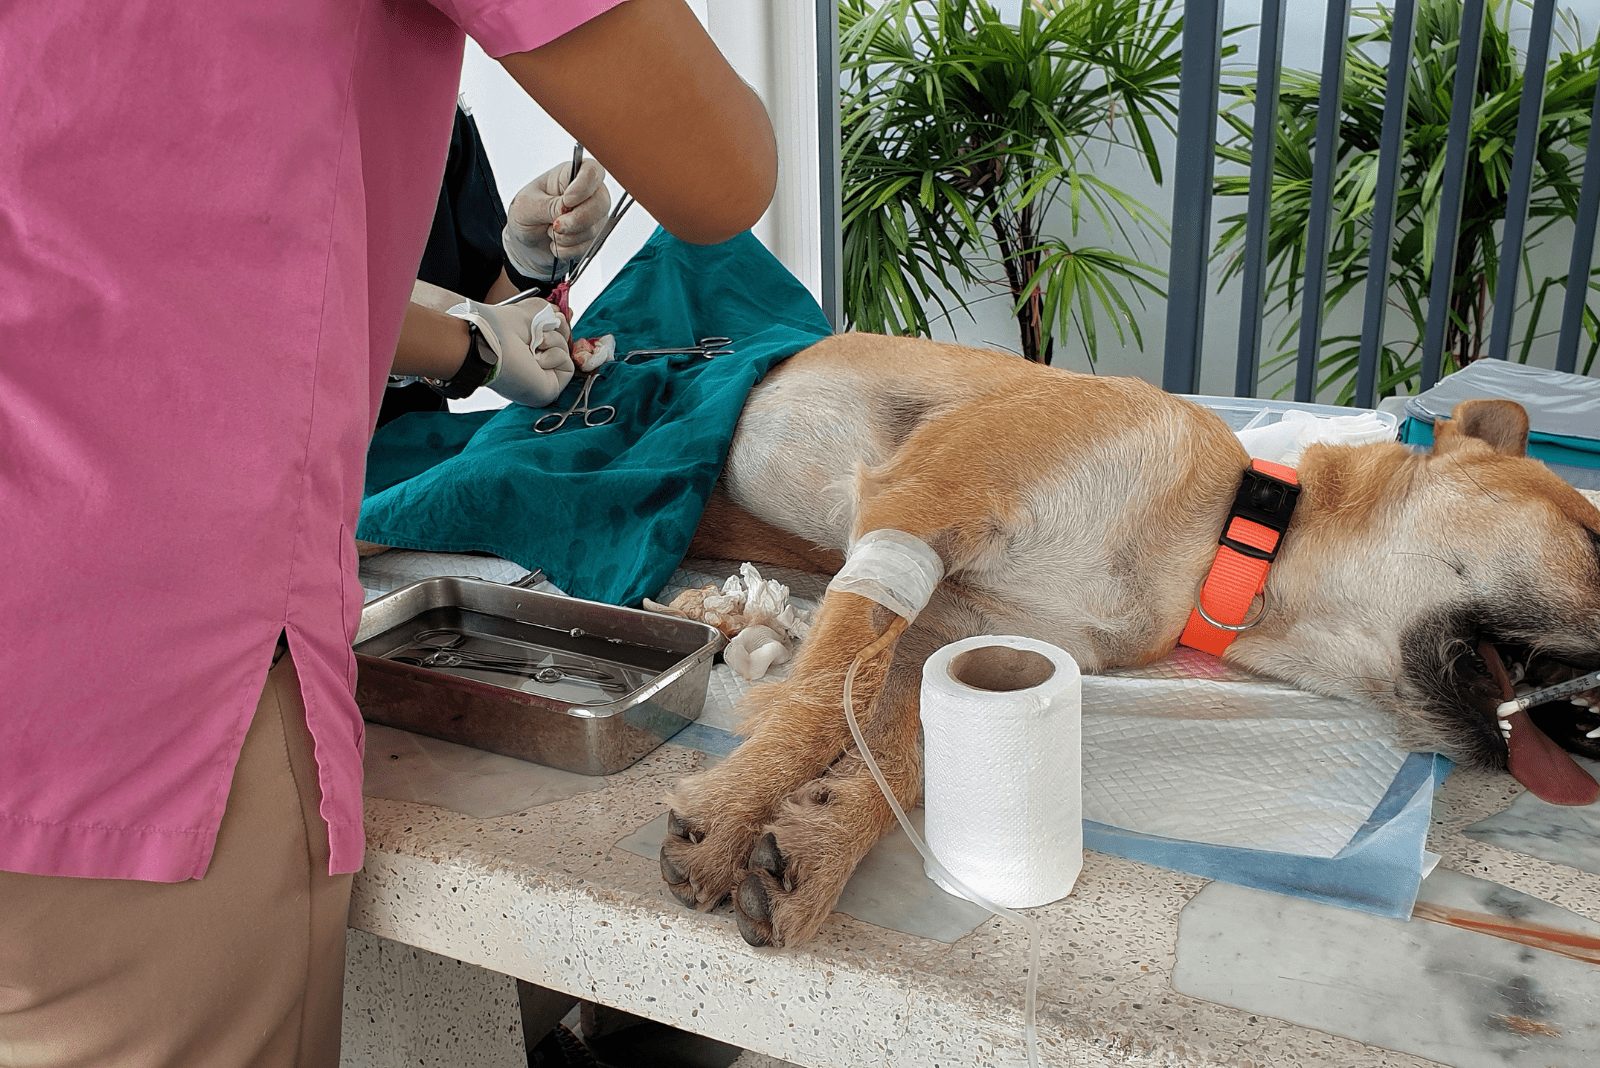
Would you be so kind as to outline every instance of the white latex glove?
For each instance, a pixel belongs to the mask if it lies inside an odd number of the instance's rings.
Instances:
[[[575,373],[570,350],[570,331],[561,313],[547,301],[531,298],[514,304],[501,306],[468,301],[456,304],[447,313],[477,325],[482,339],[499,357],[499,371],[486,386],[511,401],[534,407],[548,406],[557,398]]]
[[[604,182],[606,172],[595,160],[585,157],[576,176],[569,181],[571,162],[562,163],[524,186],[511,201],[502,243],[509,262],[524,276],[536,279],[561,278],[595,241],[609,216],[612,201]]]

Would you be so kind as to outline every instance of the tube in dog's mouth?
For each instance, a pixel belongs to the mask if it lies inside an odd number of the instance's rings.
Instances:
[[[1591,804],[1600,798],[1600,784],[1551,738],[1534,723],[1527,711],[1517,711],[1498,717],[1507,748],[1507,767],[1511,774],[1539,798],[1553,804],[1578,806]],[[1486,639],[1480,639],[1475,650],[1501,692],[1502,700],[1509,702],[1516,698],[1515,685],[1496,644]]]

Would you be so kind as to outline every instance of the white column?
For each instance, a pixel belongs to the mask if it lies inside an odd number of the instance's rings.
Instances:
[[[753,4],[746,0],[705,0],[709,31],[735,67],[760,96],[772,120],[779,156],[779,180],[773,204],[754,232],[790,271],[818,296],[820,282],[819,205],[816,98],[816,49],[813,5],[802,0],[781,0],[775,3]]]

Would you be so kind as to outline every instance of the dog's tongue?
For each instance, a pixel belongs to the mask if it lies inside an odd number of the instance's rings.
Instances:
[[[1537,796],[1548,803],[1573,806],[1589,805],[1600,798],[1600,785],[1545,733],[1536,726],[1526,711],[1518,711],[1506,719],[1511,728],[1508,743],[1508,769],[1513,776]],[[1479,643],[1479,652],[1499,685],[1506,701],[1515,698],[1515,690],[1501,658],[1492,643],[1485,641]]]

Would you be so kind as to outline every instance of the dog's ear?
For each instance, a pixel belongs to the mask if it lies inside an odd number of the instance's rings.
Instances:
[[[1475,439],[1486,443],[1500,453],[1511,456],[1525,456],[1529,432],[1529,419],[1524,408],[1514,401],[1495,399],[1465,400],[1454,409],[1451,419],[1437,427],[1434,454],[1446,453],[1466,439]]]

